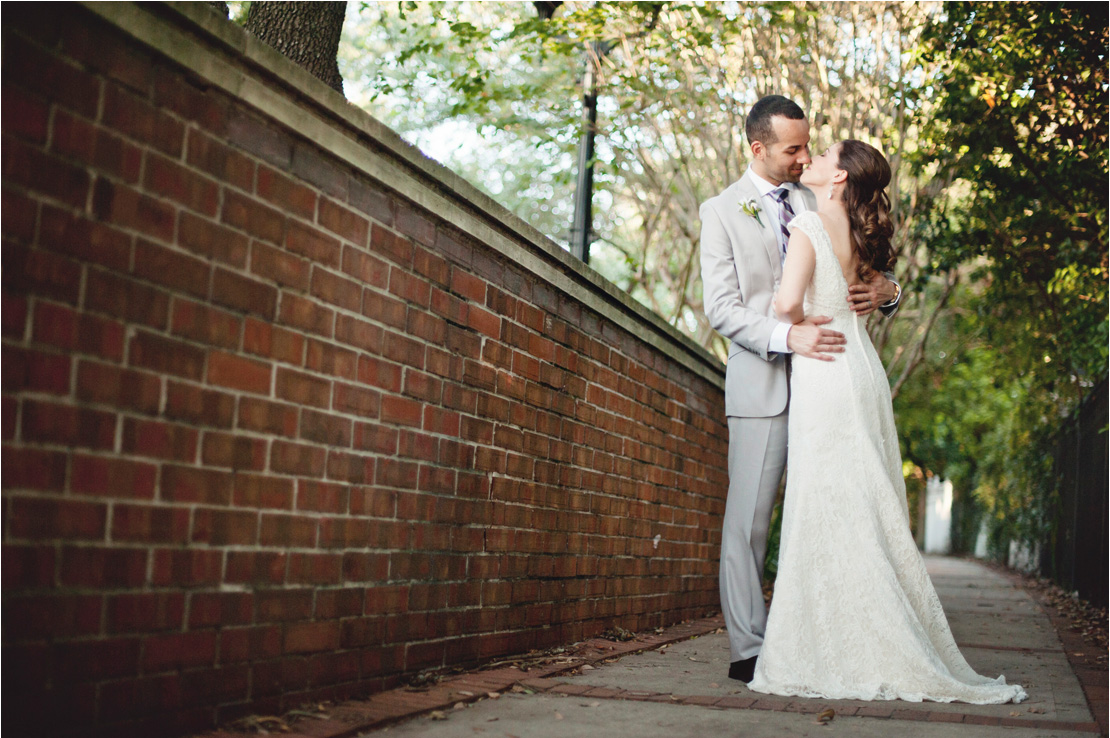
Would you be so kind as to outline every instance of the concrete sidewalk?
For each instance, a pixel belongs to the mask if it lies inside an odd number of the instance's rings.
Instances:
[[[1025,703],[987,706],[931,703],[834,701],[771,697],[750,692],[740,683],[727,679],[728,645],[719,617],[691,622],[625,642],[589,641],[571,653],[524,670],[515,667],[473,672],[447,679],[426,690],[399,689],[336,707],[319,719],[299,720],[288,734],[324,738],[359,735],[368,738],[546,737],[637,738],[816,736],[962,736],[1106,736],[1106,670],[1072,666],[1084,655],[1060,622],[1019,585],[1021,581],[971,561],[929,557],[928,566],[959,645],[975,670],[1023,684],[1030,697]],[[816,717],[830,707],[836,715],[824,725]]]

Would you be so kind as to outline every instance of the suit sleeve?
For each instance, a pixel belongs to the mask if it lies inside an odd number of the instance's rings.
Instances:
[[[904,291],[900,291],[896,299],[890,303],[879,306],[878,309],[884,317],[891,317],[896,314],[900,307],[901,300],[904,295]],[[894,273],[888,272],[883,275],[891,282],[898,285]]]
[[[704,203],[700,210],[702,225],[700,248],[705,312],[712,327],[724,336],[765,360],[769,360],[769,341],[778,321],[746,306],[741,292],[734,250],[719,215],[709,203]]]

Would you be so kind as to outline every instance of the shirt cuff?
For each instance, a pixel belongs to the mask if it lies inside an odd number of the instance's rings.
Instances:
[[[768,351],[774,353],[792,353],[788,346],[788,333],[792,325],[785,323],[779,323],[773,331],[768,344]]]

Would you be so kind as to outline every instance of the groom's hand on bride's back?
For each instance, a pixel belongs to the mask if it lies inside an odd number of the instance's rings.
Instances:
[[[832,320],[826,316],[812,316],[792,326],[787,335],[787,344],[793,353],[810,358],[826,361],[834,361],[832,354],[843,352],[846,339],[842,333],[821,327]]]

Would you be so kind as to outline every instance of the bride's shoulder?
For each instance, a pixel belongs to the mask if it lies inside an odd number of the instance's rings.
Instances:
[[[813,215],[817,216],[817,219],[826,231],[826,232],[830,232],[837,222],[832,216],[822,212],[814,211]]]
[[[797,229],[802,231],[811,236],[825,227],[821,215],[815,211],[805,211],[795,216],[790,222],[788,227],[791,229]]]

